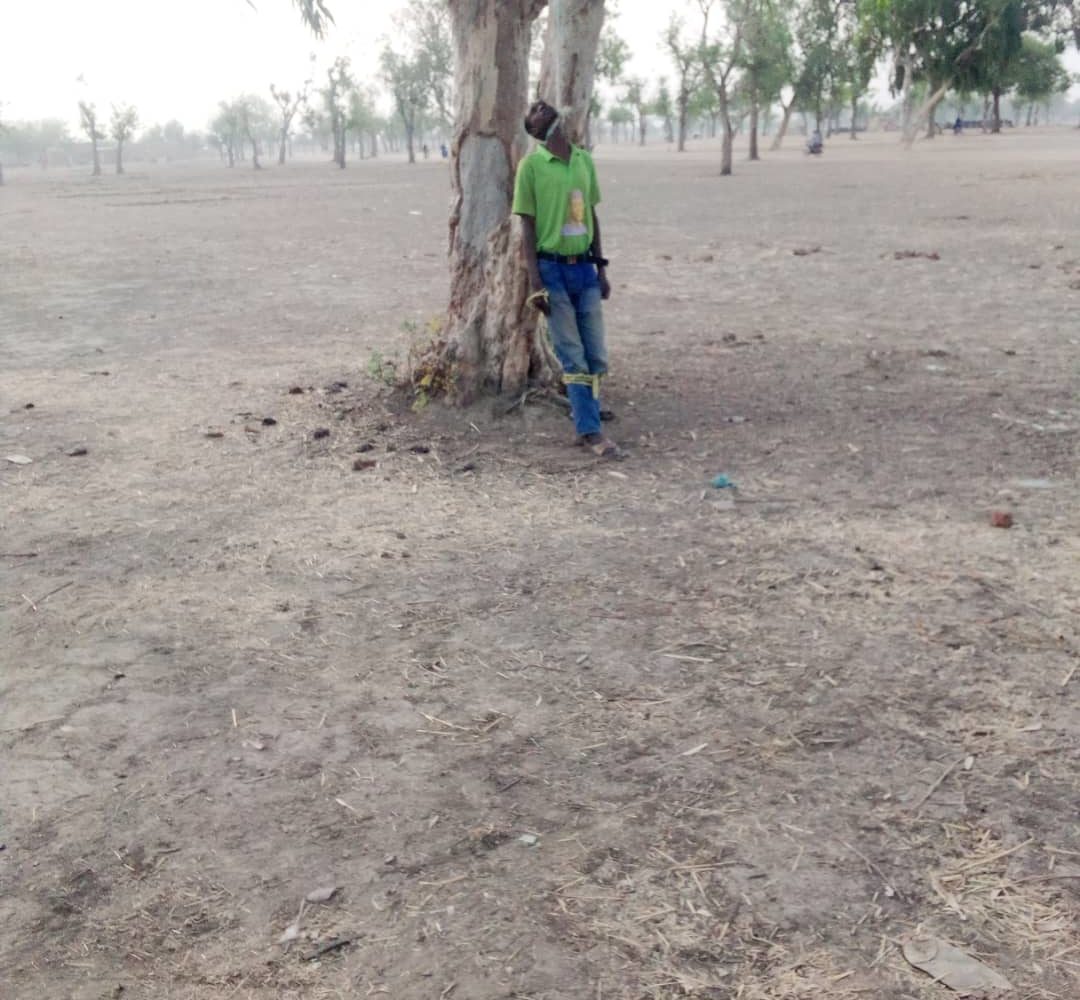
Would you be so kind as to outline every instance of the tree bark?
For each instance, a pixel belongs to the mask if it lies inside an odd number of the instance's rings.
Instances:
[[[96,138],[92,138],[92,145],[93,165],[92,176],[101,176],[101,167],[98,147]]]
[[[538,91],[540,96],[562,111],[565,133],[572,143],[582,144],[593,86],[599,36],[604,20],[604,0],[560,0],[558,6],[549,9]]]
[[[902,141],[905,147],[910,148],[914,143],[919,124],[926,116],[932,121],[936,108],[949,89],[952,83],[952,79],[947,79],[934,91],[910,117],[910,131],[902,135]]]
[[[678,102],[678,133],[677,152],[684,152],[687,132],[688,104],[688,100],[680,95]]]
[[[791,116],[794,110],[794,99],[787,105],[782,104],[783,114],[780,126],[770,148],[773,152],[779,150],[784,139],[789,126]]]
[[[278,165],[285,165],[286,161],[286,155],[288,139],[288,129],[287,126],[282,128],[279,149]]]
[[[995,88],[992,93],[993,101],[992,124],[991,133],[996,134],[1001,132],[1000,100],[1001,92],[1000,88]]]
[[[122,157],[123,147],[123,141],[119,139],[117,143],[116,160],[116,174],[121,175],[124,173]]]
[[[760,159],[758,148],[759,112],[759,105],[756,96],[751,103],[749,129],[749,154],[748,159],[752,161],[756,161]]]
[[[854,141],[857,137],[856,129],[858,104],[858,95],[853,95],[851,109],[850,139]]]
[[[528,100],[528,57],[531,25],[546,0],[448,0],[455,52],[457,114],[451,154],[452,206],[449,229],[451,288],[444,340],[437,362],[454,401],[467,406],[483,392],[510,393],[523,391],[532,369],[539,369],[545,356],[535,343],[536,313],[525,301],[529,282],[520,258],[520,225],[510,212],[516,167],[524,150],[525,136],[522,123]]]

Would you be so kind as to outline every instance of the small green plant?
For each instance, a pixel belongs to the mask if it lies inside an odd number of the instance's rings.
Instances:
[[[398,379],[396,364],[393,360],[387,359],[378,350],[371,351],[366,368],[366,373],[371,379],[389,387],[396,386]]]

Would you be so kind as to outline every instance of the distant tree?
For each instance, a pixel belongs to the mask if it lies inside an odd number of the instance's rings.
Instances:
[[[234,102],[219,102],[219,108],[218,113],[210,123],[209,128],[212,142],[217,145],[229,168],[233,167],[238,156],[241,137],[239,114]]]
[[[785,82],[786,62],[792,41],[787,21],[776,0],[748,0],[744,5],[744,42],[742,65],[744,71],[745,95],[749,110],[749,160],[759,160],[758,141],[760,113],[777,99]]]
[[[261,139],[273,121],[273,110],[268,102],[259,95],[245,94],[235,100],[234,105],[240,138],[251,145],[253,169],[258,170],[262,168],[260,159],[261,151]]]
[[[361,159],[364,155],[363,144],[366,137],[370,142],[370,154],[373,158],[378,156],[378,136],[380,120],[376,110],[374,98],[369,88],[357,86],[349,93],[347,129],[356,133]]]
[[[639,146],[646,146],[647,120],[649,109],[649,103],[645,96],[645,82],[640,76],[626,80],[626,91],[624,99],[625,105],[633,110],[637,118],[638,136]]]
[[[709,31],[709,19],[715,0],[698,0],[703,14],[702,40],[699,51],[703,74],[716,95],[723,132],[720,175],[729,176],[733,170],[733,144],[734,140],[733,101],[735,97],[735,87],[743,67],[745,51],[745,30],[749,19],[746,0],[724,0],[720,9],[725,16],[718,30],[710,38]]]
[[[96,108],[93,103],[81,101],[78,103],[81,127],[91,142],[92,147],[93,165],[92,176],[100,176],[101,170],[98,143],[106,135],[98,129]]]
[[[174,118],[165,123],[163,127],[163,140],[171,145],[178,146],[183,145],[185,138],[185,132],[183,124]]]
[[[616,103],[608,110],[607,117],[612,129],[612,137],[614,142],[618,142],[620,134],[632,135],[635,118],[634,111],[626,103]]]
[[[345,57],[338,57],[327,72],[327,86],[320,90],[333,142],[333,161],[339,168],[344,169],[346,165],[346,139],[349,95],[355,86],[349,59]]]
[[[453,47],[450,30],[449,12],[444,0],[408,0],[407,6],[395,17],[395,23],[418,62],[418,69],[427,91],[426,106],[434,113],[440,125],[448,127],[453,123],[453,78],[454,72]]]
[[[279,149],[278,162],[280,166],[285,164],[292,124],[297,113],[306,103],[310,81],[305,81],[303,89],[295,93],[285,90],[277,90],[274,84],[270,84],[270,92],[277,105],[279,121]]]
[[[1027,125],[1032,124],[1033,110],[1039,104],[1047,101],[1056,94],[1067,92],[1072,82],[1071,77],[1061,62],[1059,42],[1043,41],[1031,34],[1025,34],[1022,40],[1022,46],[1013,66],[1012,75],[1017,99],[1027,105]]]
[[[381,75],[393,101],[395,112],[400,118],[404,130],[409,164],[415,164],[415,135],[418,121],[428,104],[429,94],[425,67],[422,57],[418,55],[400,55],[388,46],[383,49],[380,57]]]
[[[663,36],[663,42],[675,66],[677,77],[677,87],[674,97],[677,121],[677,151],[681,152],[685,150],[689,112],[692,99],[701,79],[702,62],[701,57],[701,47],[699,43],[685,39],[683,33],[684,23],[678,15],[673,13]]]
[[[122,158],[124,145],[133,135],[138,125],[138,117],[136,109],[129,105],[113,106],[110,122],[110,135],[116,143],[116,174],[124,174]]]
[[[658,81],[657,90],[650,105],[651,112],[661,119],[663,123],[665,142],[671,144],[674,140],[674,125],[673,120],[674,110],[671,94],[666,77],[660,77]]]

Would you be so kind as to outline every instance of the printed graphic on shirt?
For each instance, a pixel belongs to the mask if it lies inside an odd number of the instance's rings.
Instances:
[[[562,237],[587,235],[588,231],[585,221],[585,200],[582,191],[575,189],[570,194],[566,218],[561,231]]]

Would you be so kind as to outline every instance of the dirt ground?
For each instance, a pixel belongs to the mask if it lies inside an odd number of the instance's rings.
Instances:
[[[602,212],[615,292],[606,312],[614,371],[606,390],[628,461],[599,465],[571,445],[571,426],[555,405],[410,413],[370,372],[423,336],[445,300],[446,165],[387,162],[230,171],[215,165],[138,168],[121,178],[11,170],[0,194],[0,548],[2,813],[0,821],[0,992],[6,998],[389,998],[583,1000],[695,997],[753,1000],[928,999],[956,995],[904,961],[903,942],[933,933],[1010,978],[1015,998],[1075,998],[1080,988],[1080,546],[1077,499],[1080,428],[1080,131],[937,138],[904,155],[891,136],[835,139],[819,160],[791,148],[720,179],[717,152],[601,147]],[[331,900],[301,904],[308,892],[333,887]],[[991,526],[992,511],[1012,513],[1010,530]]]

